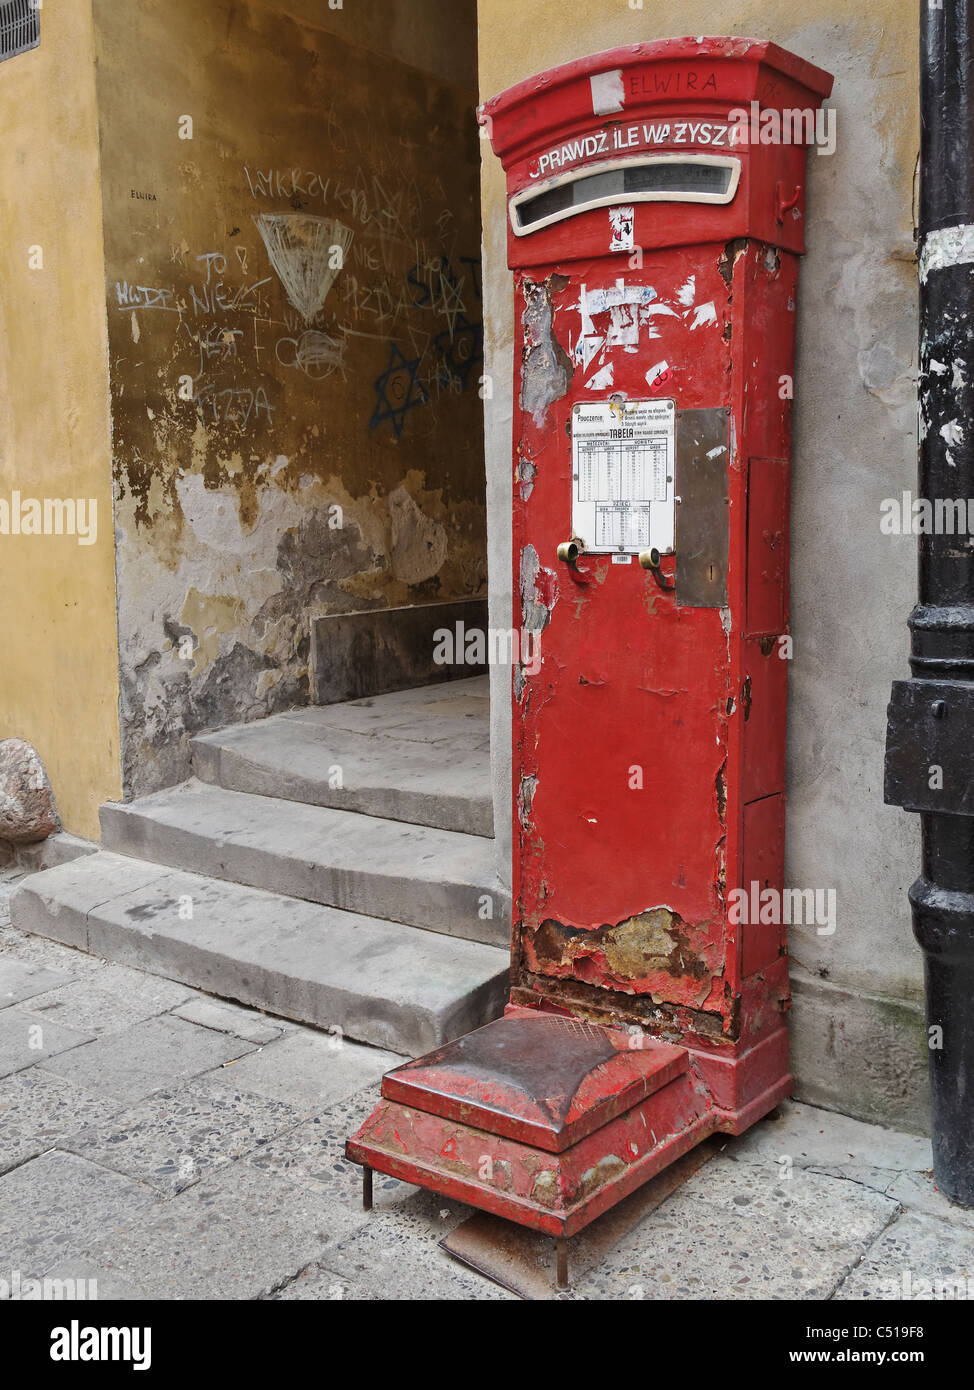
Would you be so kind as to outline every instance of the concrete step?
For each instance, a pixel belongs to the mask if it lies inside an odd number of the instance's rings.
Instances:
[[[347,1037],[414,1057],[499,1016],[508,992],[508,953],[497,949],[197,875],[106,852],[100,852],[27,877],[11,895],[11,917],[16,927],[244,1004],[325,1029],[340,1029]]]
[[[200,874],[508,949],[510,898],[497,888],[493,841],[482,837],[239,792],[192,781],[125,804],[107,803],[100,810],[104,849]]]
[[[487,837],[493,834],[489,752],[489,702],[486,676],[340,704],[299,710],[197,736],[192,741],[193,767],[199,779],[231,790],[346,810],[378,817]]]

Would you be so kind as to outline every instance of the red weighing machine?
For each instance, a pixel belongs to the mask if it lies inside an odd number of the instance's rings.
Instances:
[[[539,74],[486,103],[480,114],[507,175],[509,256],[515,295],[514,552],[521,625],[540,643],[541,663],[515,669],[512,692],[515,838],[511,997],[504,1017],[385,1075],[377,1109],[347,1145],[347,1157],[365,1166],[368,1204],[373,1168],[557,1237],[560,1286],[567,1282],[566,1240],[713,1132],[741,1133],[789,1094],[787,946],[779,912],[759,909],[782,890],[784,863],[790,448],[798,271],[805,244],[807,143],[832,77],[772,43],[738,38],[684,38],[622,47]]]

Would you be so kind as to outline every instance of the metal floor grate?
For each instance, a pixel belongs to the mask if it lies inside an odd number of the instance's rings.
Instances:
[[[40,18],[36,0],[5,0],[0,6],[0,61],[16,56],[38,46],[40,41]]]

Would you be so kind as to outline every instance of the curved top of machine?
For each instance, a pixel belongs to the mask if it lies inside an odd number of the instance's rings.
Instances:
[[[591,120],[595,116],[623,118],[628,111],[643,111],[652,106],[672,105],[675,100],[725,107],[756,99],[765,107],[791,102],[803,90],[818,103],[832,92],[833,76],[771,41],[742,37],[700,37],[666,38],[627,45],[571,61],[528,78],[483,103],[478,113],[482,123],[489,126],[493,148],[506,166],[553,129],[565,130],[575,121]]]

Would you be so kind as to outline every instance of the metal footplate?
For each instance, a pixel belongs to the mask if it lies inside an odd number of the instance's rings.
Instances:
[[[347,1158],[365,1166],[364,1202],[371,1206],[371,1169],[436,1191],[557,1238],[558,1287],[567,1287],[566,1240],[721,1126],[722,1115],[690,1069],[687,1049],[568,1017],[514,1008],[502,1018],[385,1075],[378,1107],[346,1145]]]

